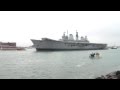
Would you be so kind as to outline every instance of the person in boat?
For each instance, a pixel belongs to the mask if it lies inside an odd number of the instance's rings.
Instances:
[[[96,53],[96,57],[99,57],[101,55],[98,53]]]
[[[96,56],[99,56],[101,54],[97,53],[96,52]]]
[[[94,58],[95,57],[95,53],[93,53],[89,55],[91,56],[89,57]]]

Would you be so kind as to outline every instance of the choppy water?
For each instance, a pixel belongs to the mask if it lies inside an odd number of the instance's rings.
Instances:
[[[89,79],[97,77],[97,76],[111,72],[115,70],[120,70],[120,49],[99,50],[80,51],[48,51],[36,52],[36,50],[34,49],[28,49],[25,51],[0,51],[0,79]],[[101,58],[99,59],[91,59],[89,58],[89,54],[93,52],[98,52],[101,54]]]

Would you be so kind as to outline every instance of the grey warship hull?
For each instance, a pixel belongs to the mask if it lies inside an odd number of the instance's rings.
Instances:
[[[48,50],[102,50],[106,49],[107,45],[108,44],[104,44],[92,43],[81,42],[73,41],[60,41],[49,39],[41,40],[37,40],[31,39],[32,43],[33,41],[33,46],[35,47],[37,51]]]

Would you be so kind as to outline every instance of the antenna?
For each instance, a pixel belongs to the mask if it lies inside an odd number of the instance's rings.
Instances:
[[[79,36],[78,35],[77,29],[76,32],[76,39],[77,41]]]
[[[68,35],[68,29],[67,31],[67,37]]]
[[[65,31],[64,34],[65,36]]]

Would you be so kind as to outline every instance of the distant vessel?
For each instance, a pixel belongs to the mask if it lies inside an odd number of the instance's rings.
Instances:
[[[117,49],[119,47],[113,46],[112,45],[111,49]]]
[[[15,42],[0,42],[0,50],[25,50],[25,48],[21,47],[17,47]]]
[[[47,38],[42,38],[42,40],[39,40],[31,39],[32,43],[33,41],[33,46],[35,47],[37,51],[44,50],[94,50],[105,49],[107,48],[107,44],[94,43],[90,43],[87,38],[87,36],[83,37],[82,35],[80,41],[79,38],[78,33],[76,30],[76,40],[74,40],[74,38],[72,34],[69,34],[69,37],[68,35],[68,31],[66,36],[64,31],[62,38],[63,39],[57,40],[55,40]]]

